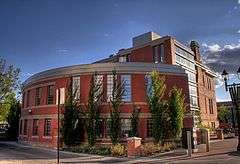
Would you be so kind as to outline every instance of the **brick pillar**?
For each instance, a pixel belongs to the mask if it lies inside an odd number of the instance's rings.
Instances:
[[[134,157],[138,155],[139,149],[141,145],[141,138],[135,137],[129,137],[131,138],[127,138],[127,156],[130,157]]]

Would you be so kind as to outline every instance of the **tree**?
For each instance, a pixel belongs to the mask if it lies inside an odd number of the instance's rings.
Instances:
[[[110,128],[110,137],[113,144],[117,144],[118,143],[120,139],[121,129],[120,109],[120,107],[122,103],[122,98],[124,91],[124,82],[119,81],[117,78],[116,70],[112,72],[113,78],[113,82],[112,93],[110,99],[110,104],[111,108],[110,115],[110,120],[109,124]]]
[[[74,94],[72,94],[71,85],[68,90],[67,99],[64,105],[65,107],[65,108],[62,121],[62,129],[61,129],[63,137],[64,143],[68,146],[74,145],[75,144],[76,136],[75,134],[76,124],[78,120],[78,114],[76,101],[74,101],[73,96],[74,98]]]
[[[228,119],[229,120],[231,116],[231,112],[226,106],[222,105],[223,106],[220,106],[218,113],[218,118],[220,122],[224,123],[228,123]]]
[[[102,79],[98,79],[98,74],[96,73],[93,75],[92,75],[90,83],[90,88],[89,92],[88,101],[86,105],[85,104],[85,109],[82,109],[81,107],[81,114],[84,118],[87,132],[88,140],[89,145],[92,146],[94,145],[99,131],[98,131],[100,115],[100,106],[102,102],[103,90]]]
[[[13,93],[15,97],[14,91],[15,92],[18,89],[19,85],[19,75],[20,69],[16,68],[12,65],[8,66],[6,65],[6,61],[0,58],[0,121],[6,121],[7,116],[9,112],[9,110],[12,104],[8,101],[12,101],[11,100]]]
[[[2,59],[0,59],[0,104],[2,104],[2,103],[7,96],[8,95],[12,93],[17,89],[18,89],[19,85],[19,77],[20,69],[16,68],[12,65],[7,66],[6,63],[6,61]]]
[[[153,71],[150,75],[149,81],[147,82],[149,86],[147,86],[148,91],[147,97],[148,103],[152,117],[152,125],[153,125],[152,129],[152,133],[156,143],[160,143],[162,141],[164,132],[164,126],[163,126],[166,122],[167,114],[166,109],[166,101],[163,100],[163,98],[165,91],[166,88],[165,81],[164,77],[160,77],[159,73],[157,71]]]
[[[135,105],[133,108],[133,110],[132,115],[130,119],[131,119],[131,127],[130,136],[132,137],[136,136],[134,137],[138,136],[138,125],[139,119],[140,109],[137,109]]]
[[[169,97],[169,104],[168,106],[169,110],[170,122],[171,136],[172,138],[176,138],[180,136],[182,128],[183,128],[183,119],[185,110],[184,101],[184,97],[182,94],[182,90],[175,87],[171,90]]]
[[[9,112],[7,116],[7,121],[9,125],[7,132],[7,135],[8,139],[15,140],[17,140],[19,128],[19,122],[21,110],[21,105],[19,101],[17,101],[14,94],[12,94],[11,99],[12,99],[11,102]]]

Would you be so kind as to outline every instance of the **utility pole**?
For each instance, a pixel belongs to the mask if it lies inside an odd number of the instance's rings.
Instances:
[[[57,126],[57,132],[58,130],[57,135],[57,164],[59,164],[60,159],[60,155],[59,151],[60,147],[60,120],[59,122],[60,118],[60,87],[58,90],[58,103],[57,101],[58,105],[57,114],[58,115]]]

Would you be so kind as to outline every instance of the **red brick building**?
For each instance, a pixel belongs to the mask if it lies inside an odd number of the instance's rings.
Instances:
[[[130,117],[134,106],[141,109],[138,132],[140,137],[146,140],[151,139],[151,117],[146,100],[146,75],[153,70],[159,71],[161,75],[166,78],[167,94],[174,85],[182,89],[185,96],[186,109],[187,111],[184,121],[184,126],[190,128],[195,127],[198,120],[195,111],[201,111],[201,116],[204,124],[209,124],[213,126],[218,126],[214,81],[215,74],[208,68],[202,64],[198,46],[196,42],[191,42],[191,49],[181,44],[173,38],[169,36],[161,37],[154,33],[150,32],[133,38],[133,47],[126,49],[121,49],[118,53],[107,58],[92,64],[80,65],[58,68],[38,73],[27,79],[24,83],[23,102],[21,114],[19,137],[19,141],[34,144],[39,144],[52,147],[56,147],[57,135],[57,100],[56,91],[60,88],[60,102],[64,103],[67,88],[71,82],[75,88],[79,88],[76,95],[79,99],[81,103],[86,103],[88,99],[89,85],[91,77],[97,70],[99,75],[95,78],[102,82],[104,93],[104,101],[101,106],[101,134],[97,140],[106,141],[110,140],[109,138],[107,122],[110,117],[109,108],[109,98],[112,86],[112,71],[117,70],[118,78],[126,82],[121,111],[122,132],[123,140],[130,129]],[[82,136],[82,141],[86,140],[86,136]]]

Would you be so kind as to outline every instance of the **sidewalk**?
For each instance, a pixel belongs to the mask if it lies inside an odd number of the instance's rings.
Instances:
[[[137,163],[160,163],[171,160],[183,159],[187,157],[185,149],[181,149],[179,150],[162,153],[158,155],[155,155],[151,157],[143,157],[129,158],[125,157],[121,158],[105,156],[95,155],[90,154],[76,153],[64,151],[60,151],[60,162],[63,163],[127,163],[132,163],[130,164]],[[57,151],[56,150],[39,147],[33,147],[29,145],[25,145],[14,142],[3,142],[6,144],[11,145],[16,147],[20,147],[32,149],[37,149],[42,150],[46,152],[53,153],[57,153]],[[55,163],[57,159],[48,159],[48,160],[43,163]],[[66,155],[67,154],[74,156],[73,158],[65,158],[62,156]],[[38,161],[34,161],[35,164],[35,162],[39,163]],[[41,162],[43,162],[44,161],[39,161]]]

